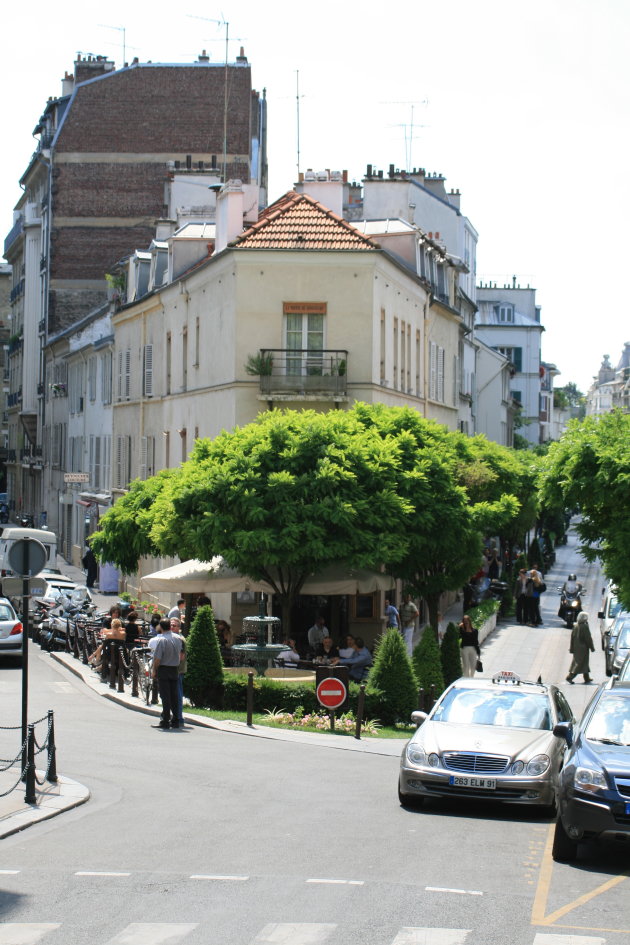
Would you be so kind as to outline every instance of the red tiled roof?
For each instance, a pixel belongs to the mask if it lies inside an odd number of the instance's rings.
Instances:
[[[258,221],[229,245],[242,249],[357,250],[374,250],[379,248],[377,243],[361,234],[342,218],[309,196],[290,191],[261,213]]]

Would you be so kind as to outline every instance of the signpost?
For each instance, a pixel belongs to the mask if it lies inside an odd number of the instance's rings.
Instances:
[[[64,473],[64,483],[88,483],[90,478],[88,473]]]
[[[9,566],[22,580],[22,708],[21,731],[23,749],[22,756],[22,770],[26,772],[27,760],[27,752],[26,748],[27,732],[28,697],[28,644],[29,622],[29,578],[38,574],[45,567],[47,555],[44,545],[36,539],[20,539],[13,544],[8,553]],[[25,799],[27,803],[34,803],[35,797],[29,797],[27,786],[27,794]]]
[[[331,731],[334,731],[335,710],[342,707],[346,701],[348,696],[347,688],[344,682],[338,678],[327,676],[319,681],[316,688],[316,693],[319,703],[328,710],[330,719]]]

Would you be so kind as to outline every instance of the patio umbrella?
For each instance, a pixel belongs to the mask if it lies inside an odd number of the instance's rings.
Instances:
[[[394,587],[395,579],[384,573],[355,568],[350,568],[342,564],[334,564],[309,576],[304,583],[301,593],[321,596],[367,594],[377,591],[387,591]]]
[[[217,556],[208,563],[192,559],[142,577],[141,586],[146,590],[156,591],[160,590],[186,594],[236,592],[248,590],[272,593],[271,587],[263,581],[256,581],[227,566],[222,557]]]

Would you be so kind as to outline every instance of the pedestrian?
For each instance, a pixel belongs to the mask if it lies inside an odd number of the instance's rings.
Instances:
[[[183,598],[178,600],[176,605],[170,609],[167,616],[170,619],[174,618],[182,621],[185,610],[185,601]]]
[[[178,682],[180,659],[182,648],[182,638],[178,635],[172,633],[170,621],[167,617],[160,622],[161,634],[156,638],[152,666],[152,677],[157,680],[158,690],[162,704],[161,721],[155,727],[163,729],[173,728],[177,730],[180,726],[178,718]]]
[[[401,631],[401,625],[400,616],[398,611],[389,598],[385,598],[384,603],[384,612],[386,619],[386,628],[395,628]]]
[[[182,643],[182,647],[178,669],[178,684],[177,707],[177,721],[180,727],[184,727],[183,708],[183,689],[184,677],[187,671],[186,648],[186,642],[184,638],[181,634],[180,621],[176,618],[172,618],[170,622],[171,631],[174,635],[178,635]]]
[[[315,619],[314,623],[309,629],[307,634],[309,650],[314,653],[325,637],[331,635],[325,623],[325,619],[322,615],[318,615]]]
[[[417,606],[411,599],[411,595],[408,593],[404,595],[402,607],[400,609],[400,616],[402,624],[402,630],[408,654],[411,658],[413,650],[413,639],[415,628],[416,619],[419,615],[419,611]]]
[[[576,675],[583,674],[585,685],[593,681],[590,676],[589,651],[593,653],[595,649],[589,627],[587,614],[583,611],[578,614],[577,621],[572,630],[569,652],[574,656],[566,679],[571,685]]]
[[[527,608],[528,598],[531,594],[528,595],[528,580],[526,568],[520,568],[514,590],[514,594],[516,601],[516,616],[517,622],[521,625],[527,623],[528,612]]]
[[[89,589],[93,589],[98,573],[98,564],[93,551],[88,543],[86,543],[86,550],[81,562],[86,572],[86,584]]]
[[[470,678],[474,677],[477,665],[477,661],[480,656],[480,649],[477,629],[473,625],[470,616],[465,614],[459,626],[460,643],[462,659],[463,675]]]

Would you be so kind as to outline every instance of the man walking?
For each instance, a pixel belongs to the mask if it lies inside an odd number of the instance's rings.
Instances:
[[[178,682],[180,658],[182,650],[182,640],[180,636],[172,633],[169,619],[162,619],[160,623],[161,634],[156,638],[152,667],[152,676],[157,679],[159,695],[162,703],[162,711],[160,723],[155,727],[163,729],[176,728],[180,727],[178,715]]]
[[[402,605],[400,609],[400,616],[402,624],[402,630],[408,654],[411,658],[413,650],[413,638],[415,627],[415,621],[419,614],[419,611],[416,605],[411,599],[411,595],[407,593],[404,596]]]
[[[396,607],[391,602],[389,598],[385,598],[384,603],[384,612],[386,619],[386,625],[387,629],[391,628],[395,628],[401,631],[401,626],[399,613]]]

